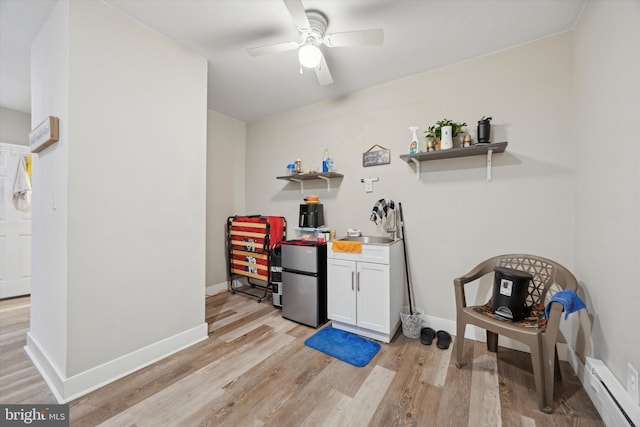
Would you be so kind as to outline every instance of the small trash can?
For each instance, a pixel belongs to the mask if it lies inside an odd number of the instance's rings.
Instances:
[[[533,280],[533,275],[525,271],[502,267],[495,267],[494,272],[495,276],[491,309],[497,317],[506,320],[518,321],[524,319],[526,297],[527,297],[530,280]]]
[[[419,308],[413,308],[412,313],[414,314],[410,314],[409,306],[405,306],[401,308],[400,314],[402,325],[403,334],[408,338],[415,339],[419,337],[421,332],[422,324],[422,318],[421,316],[424,312],[424,310]]]

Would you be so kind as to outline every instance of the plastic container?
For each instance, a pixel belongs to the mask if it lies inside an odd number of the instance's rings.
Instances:
[[[347,231],[347,236],[350,237],[360,237],[361,235],[361,231],[358,229],[353,229],[349,228]]]
[[[329,151],[330,150],[326,149],[324,151],[322,165],[322,171],[323,173],[327,173],[331,171],[331,161]]]
[[[492,117],[485,117],[483,116],[481,120],[478,121],[477,130],[477,143],[481,144],[485,144],[490,143],[490,122],[492,119]]]
[[[421,316],[424,312],[424,310],[420,308],[413,308],[413,314],[410,314],[409,306],[403,306],[400,312],[403,334],[408,338],[415,339],[420,337],[422,326],[422,318]]]
[[[418,140],[417,133],[418,127],[409,127],[410,132],[412,136],[409,148],[409,153],[412,154],[416,154],[418,151],[419,142]]]
[[[310,227],[298,227],[294,230],[296,230],[296,238],[299,240],[312,241],[316,241],[320,238],[320,233],[319,229]]]

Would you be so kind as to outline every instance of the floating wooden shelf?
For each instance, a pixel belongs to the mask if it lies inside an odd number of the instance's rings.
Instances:
[[[330,183],[330,178],[341,178],[344,176],[338,173],[332,172],[327,173],[310,173],[291,175],[281,176],[275,177],[278,179],[296,182],[300,184],[301,192],[304,192],[303,183],[304,181],[321,179],[327,183],[327,190],[331,192]]]
[[[441,150],[429,152],[424,152],[413,154],[406,154],[400,155],[401,159],[407,162],[412,162],[416,164],[416,177],[418,180],[420,173],[420,162],[424,161],[463,157],[482,155],[487,155],[487,181],[491,181],[491,158],[493,153],[501,153],[505,151],[508,144],[508,141],[495,143],[485,144],[476,144],[469,147],[462,147],[445,150]]]

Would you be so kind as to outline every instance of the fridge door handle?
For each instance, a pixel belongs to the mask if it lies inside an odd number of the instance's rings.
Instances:
[[[352,270],[351,279],[352,279],[351,284],[352,290],[354,290],[354,273]]]
[[[360,289],[360,272],[357,272],[357,278],[356,282],[357,286],[357,290],[359,293]]]

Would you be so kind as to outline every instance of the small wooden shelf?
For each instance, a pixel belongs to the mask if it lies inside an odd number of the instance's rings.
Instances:
[[[493,153],[501,153],[505,151],[508,144],[508,141],[495,143],[485,144],[476,144],[469,147],[461,147],[445,150],[441,150],[429,152],[424,152],[413,154],[406,154],[400,155],[401,159],[407,162],[412,162],[416,164],[416,178],[419,178],[420,172],[420,162],[425,161],[451,158],[455,158],[482,155],[487,155],[487,181],[491,181],[491,158]]]
[[[330,178],[341,178],[344,176],[338,173],[332,172],[327,173],[310,173],[291,175],[281,176],[275,177],[278,179],[296,182],[300,184],[301,192],[304,192],[304,186],[303,182],[305,181],[318,179],[323,180],[327,183],[327,190],[331,192],[330,183]]]

